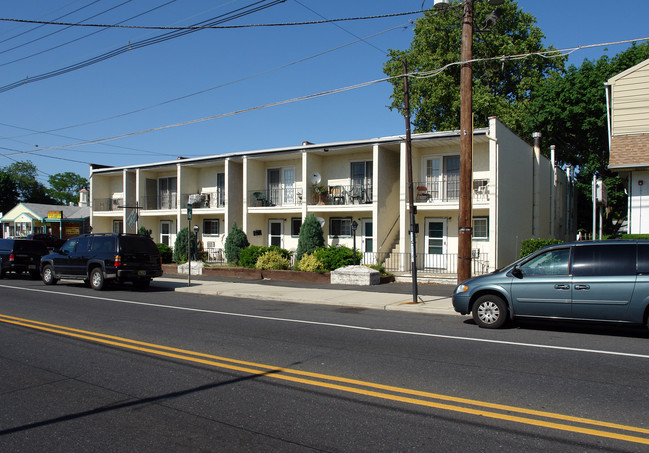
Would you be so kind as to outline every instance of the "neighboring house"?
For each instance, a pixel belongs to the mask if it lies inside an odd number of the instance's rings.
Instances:
[[[607,80],[606,86],[609,144],[609,169],[618,172],[625,181],[628,195],[628,233],[633,234],[649,234],[649,59]]]
[[[293,251],[297,247],[299,230],[305,216],[312,212],[322,223],[327,244],[352,246],[355,241],[367,264],[383,262],[390,271],[410,271],[410,249],[406,144],[403,135],[372,139],[320,144],[304,143],[300,146],[211,156],[124,167],[91,167],[91,223],[95,232],[120,231],[135,232],[140,225],[152,230],[153,239],[173,247],[177,231],[184,227],[197,225],[202,246],[213,256],[218,256],[224,245],[225,238],[235,222],[244,229],[252,245],[276,245]],[[495,118],[491,118],[488,128],[474,130],[473,163],[473,235],[474,273],[481,273],[506,264],[517,258],[521,241],[531,237],[574,239],[572,180]],[[419,232],[417,236],[418,269],[432,273],[456,273],[459,194],[459,131],[412,134],[412,163]],[[192,221],[187,220],[187,203],[192,205]],[[358,224],[357,231],[352,230],[353,221]]]
[[[2,236],[6,238],[19,238],[32,234],[49,233],[59,238],[64,239],[89,232],[90,222],[90,206],[76,206],[54,205],[34,203],[20,203],[6,213],[0,220],[2,227]]]

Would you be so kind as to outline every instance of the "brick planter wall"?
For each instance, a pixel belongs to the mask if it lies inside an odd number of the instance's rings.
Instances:
[[[284,270],[261,270],[245,268],[229,267],[212,268],[206,267],[203,270],[203,276],[213,276],[252,279],[261,279],[266,278],[275,280],[286,281],[321,283],[330,283],[330,273],[321,274],[313,272],[307,272]],[[163,269],[164,273],[169,274],[177,274],[177,264],[164,264]]]

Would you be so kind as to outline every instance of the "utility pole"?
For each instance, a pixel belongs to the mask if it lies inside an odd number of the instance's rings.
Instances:
[[[465,0],[463,7],[461,55],[462,67],[461,65],[460,94],[461,99],[460,128],[460,188],[458,226],[458,283],[471,277],[471,262],[472,220],[471,216],[472,206],[472,154],[473,126],[472,103],[472,67],[471,62],[472,58],[473,30],[473,17],[474,9],[473,0]]]
[[[408,183],[408,194],[410,218],[411,252],[411,264],[413,296],[413,303],[418,303],[417,271],[416,258],[416,234],[418,229],[416,223],[416,206],[414,205],[413,194],[412,156],[411,145],[411,130],[410,117],[409,94],[409,83],[407,65],[406,59],[403,59],[404,87],[404,111],[406,130],[407,177]]]

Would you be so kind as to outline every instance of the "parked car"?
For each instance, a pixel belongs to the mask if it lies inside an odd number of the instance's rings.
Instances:
[[[162,275],[161,258],[157,247],[151,239],[145,236],[130,234],[107,233],[105,234],[87,234],[67,240],[59,250],[42,257],[40,264],[42,279],[46,285],[52,285],[57,283],[59,279],[64,278],[82,280],[95,290],[102,290],[108,281],[123,282],[132,281],[136,287],[143,288],[148,287],[152,279]]]
[[[66,240],[62,239],[50,234],[40,233],[38,234],[31,234],[26,236],[26,239],[31,240],[36,240],[44,242],[48,249],[57,249],[64,244]]]
[[[28,272],[32,278],[40,278],[40,273],[39,263],[42,256],[48,253],[47,247],[44,242],[22,239],[0,239],[0,278],[4,278],[7,272],[12,272],[19,273]]]
[[[508,319],[527,317],[603,321],[639,324],[647,324],[649,312],[649,241],[621,241],[577,242],[549,246],[493,273],[470,279],[458,285],[453,293],[453,305],[456,311],[462,314],[472,314],[474,321],[482,328],[501,328]]]

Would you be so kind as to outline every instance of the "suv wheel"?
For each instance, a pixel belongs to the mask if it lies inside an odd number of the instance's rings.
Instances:
[[[480,297],[479,297],[473,306],[472,313],[474,321],[482,328],[490,328],[494,329],[502,327],[505,323],[508,316],[507,309],[507,305],[501,297],[493,295],[485,295]]]
[[[92,289],[97,290],[102,290],[105,284],[105,280],[101,268],[96,267],[91,270],[90,275],[90,285]]]
[[[52,285],[56,284],[58,280],[54,277],[54,273],[51,265],[46,265],[43,267],[42,274],[42,281],[47,285]]]

